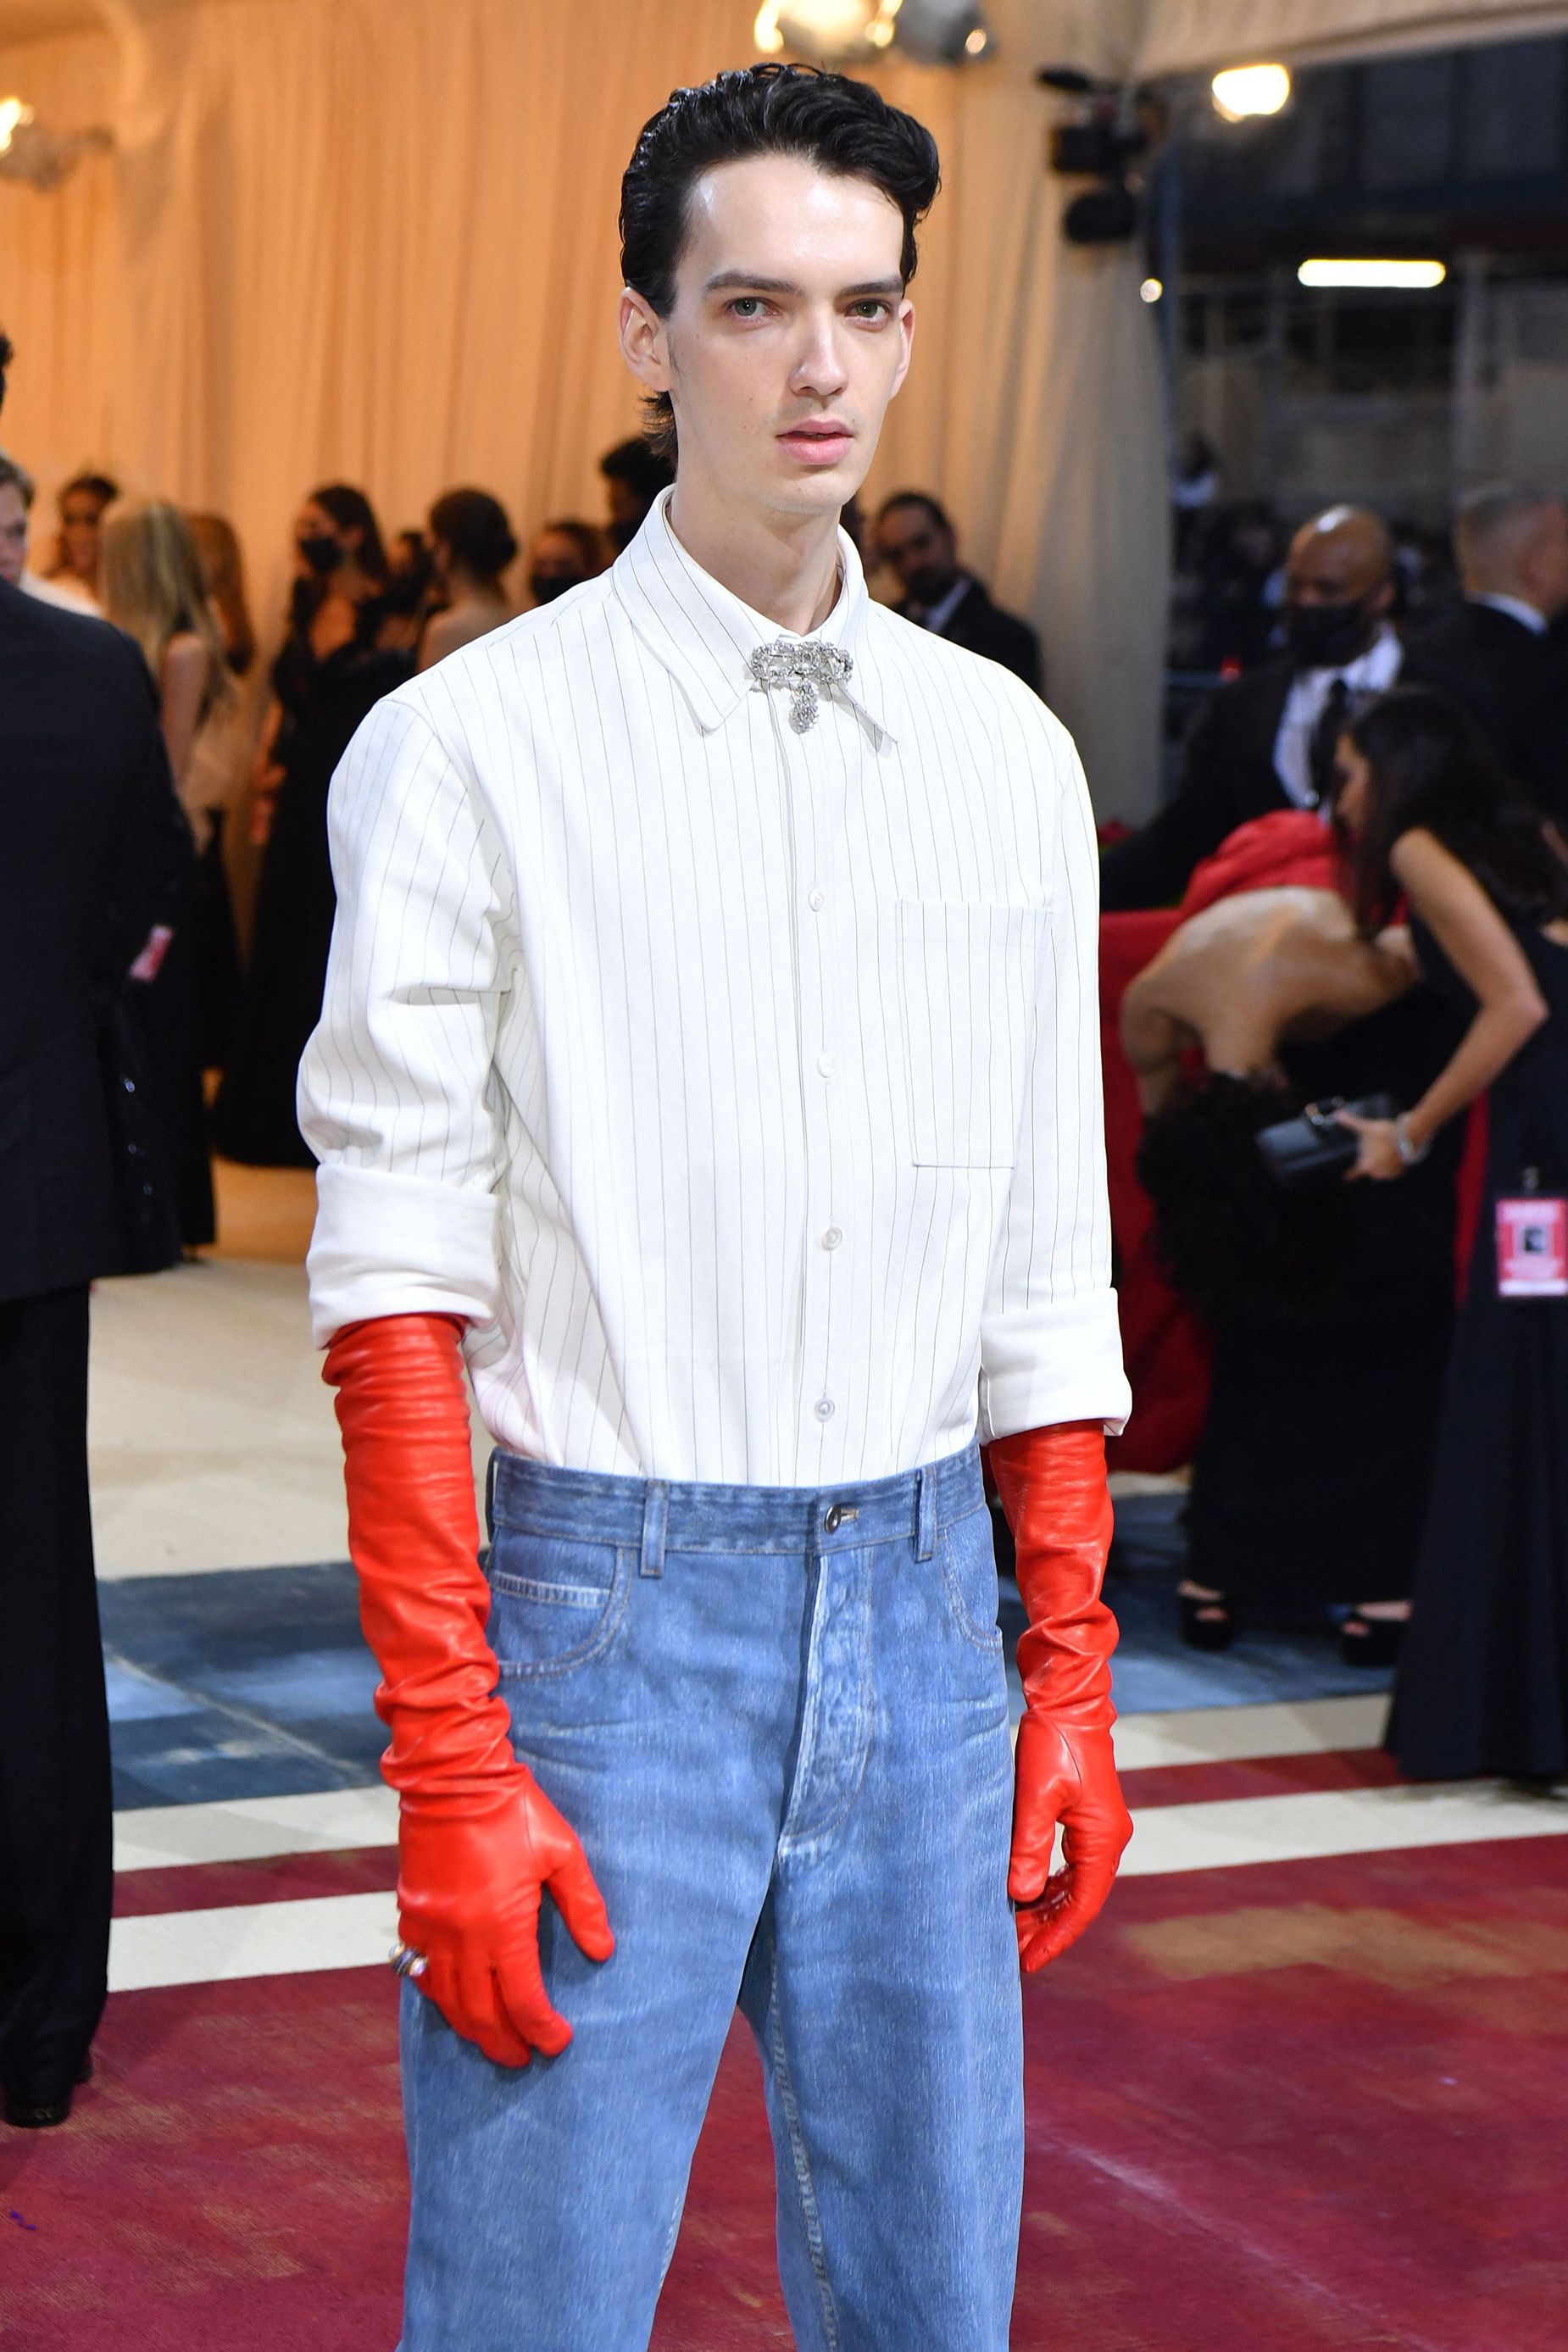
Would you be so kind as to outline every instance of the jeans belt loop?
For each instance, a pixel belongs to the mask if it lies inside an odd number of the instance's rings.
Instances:
[[[485,1520],[487,1533],[493,1541],[494,1530],[494,1503],[500,1447],[492,1447],[487,1463],[485,1490]]]
[[[931,1469],[923,1468],[916,1473],[917,1520],[916,1541],[917,1558],[924,1562],[933,1557],[936,1537],[936,1480]]]
[[[668,1504],[668,1487],[665,1482],[649,1480],[646,1486],[641,1552],[639,1572],[643,1577],[658,1578],[663,1572]]]

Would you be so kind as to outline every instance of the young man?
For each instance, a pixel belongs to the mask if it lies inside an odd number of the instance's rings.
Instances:
[[[611,571],[455,656],[372,715],[333,785],[340,911],[324,1016],[302,1070],[303,1124],[322,1161],[311,1292],[345,1439],[352,1533],[401,1808],[404,2063],[414,2189],[404,2352],[628,2352],[646,2344],[716,2064],[738,2000],[759,2039],[778,2161],[780,2270],[802,2346],[1003,2352],[1016,2258],[1022,2148],[1019,1978],[1068,1944],[1103,1902],[1129,1830],[1110,1757],[1103,1428],[1127,1411],[1109,1264],[1096,1023],[1094,842],[1080,774],[1063,730],[1016,680],[871,605],[837,513],[862,479],[910,357],[915,228],[938,184],[930,135],[853,80],[768,66],[678,94],[645,129],[624,181],[622,351],[679,438],[679,478]],[[992,1440],[1030,1617],[1016,1789],[976,1428]],[[494,1441],[489,1588],[477,1568],[463,1360]]]

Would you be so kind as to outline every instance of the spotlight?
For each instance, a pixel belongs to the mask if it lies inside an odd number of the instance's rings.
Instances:
[[[1289,73],[1282,64],[1264,63],[1224,69],[1215,75],[1210,87],[1215,108],[1226,120],[1234,122],[1251,117],[1270,116],[1280,112],[1290,96],[1291,83]]]
[[[1152,305],[1161,300],[1164,289],[1162,281],[1158,277],[1151,276],[1142,279],[1139,290],[1141,299],[1146,305]]]
[[[1429,289],[1443,284],[1447,275],[1446,264],[1438,260],[1372,258],[1314,258],[1302,261],[1297,274],[1301,286],[1315,289]]]
[[[113,144],[108,130],[93,128],[68,134],[53,134],[37,121],[33,109],[17,97],[0,98],[0,175],[26,182],[41,192],[52,191],[67,179],[85,153],[108,151]]]

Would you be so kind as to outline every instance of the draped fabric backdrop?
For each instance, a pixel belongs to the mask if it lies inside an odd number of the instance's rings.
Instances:
[[[100,0],[114,30],[0,48],[0,92],[18,91],[56,131],[108,121],[119,144],[52,195],[0,182],[0,316],[18,347],[4,438],[49,487],[87,459],[108,466],[132,488],[229,512],[243,534],[261,623],[280,609],[289,526],[303,490],[329,477],[363,482],[389,530],[421,519],[435,494],[457,481],[493,488],[524,534],[551,513],[603,511],[596,456],[636,425],[636,398],[615,350],[617,181],[639,125],[673,87],[753,58],[751,0]],[[969,555],[1002,601],[1033,613],[1046,640],[1052,700],[1079,737],[1102,814],[1135,815],[1152,803],[1165,590],[1165,488],[1157,359],[1134,247],[1087,254],[1060,241],[1061,185],[1044,168],[1052,103],[1031,77],[1047,57],[1123,69],[1146,13],[1142,0],[996,0],[997,58],[957,71],[889,63],[873,78],[932,127],[942,148],[945,186],[922,243],[915,370],[890,416],[870,490],[915,483],[951,503]]]

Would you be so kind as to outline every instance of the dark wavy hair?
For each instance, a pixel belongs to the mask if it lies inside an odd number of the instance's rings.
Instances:
[[[445,492],[431,508],[427,522],[430,537],[446,544],[453,562],[481,582],[495,581],[513,562],[519,549],[504,508],[492,495],[479,488],[460,488]]]
[[[1237,1315],[1306,1320],[1331,1315],[1343,1302],[1352,1256],[1354,1204],[1349,1187],[1336,1181],[1284,1191],[1270,1175],[1255,1142],[1261,1129],[1298,1115],[1302,1098],[1279,1083],[1213,1073],[1196,1090],[1147,1121],[1136,1155],[1136,1173],[1154,1210],[1152,1253],[1177,1292],[1209,1324]]]
[[[368,578],[384,584],[389,573],[384,545],[375,513],[366,495],[354,486],[336,482],[311,489],[306,502],[320,507],[342,530],[359,530],[361,541],[357,558],[359,568]]]
[[[773,152],[800,158],[826,173],[868,180],[898,205],[905,225],[900,270],[906,286],[917,268],[917,228],[939,191],[940,161],[932,135],[911,115],[890,106],[870,85],[813,67],[768,63],[721,73],[705,84],[677,90],[642,129],[623,178],[619,220],[623,279],[663,319],[672,311],[692,188],[703,174],[720,165]],[[674,411],[667,394],[658,394],[646,403],[647,436],[658,449],[674,452]]]
[[[1400,895],[1390,860],[1398,839],[1417,827],[1430,832],[1471,873],[1503,915],[1514,922],[1541,925],[1568,915],[1568,861],[1560,854],[1542,815],[1516,788],[1469,718],[1438,691],[1412,686],[1392,688],[1354,717],[1345,731],[1370,765],[1370,785],[1362,831],[1352,848],[1356,914],[1363,934],[1370,936],[1387,920]]]

